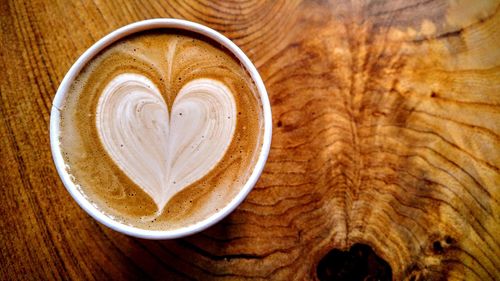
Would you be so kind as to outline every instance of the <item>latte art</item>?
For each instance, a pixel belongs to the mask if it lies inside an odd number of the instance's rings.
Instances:
[[[220,160],[230,144],[236,125],[236,107],[232,93],[226,86],[216,80],[206,79],[197,79],[186,84],[179,92],[173,104],[170,119],[168,108],[160,92],[151,80],[138,74],[121,74],[112,80],[104,90],[97,105],[96,124],[97,130],[106,150],[119,167],[155,201],[160,214],[165,205],[175,194],[207,174]]]
[[[60,146],[68,172],[83,195],[102,213],[119,222],[144,229],[163,230],[176,229],[193,224],[211,216],[226,206],[236,197],[251,174],[257,161],[262,144],[263,126],[262,105],[252,79],[236,58],[224,48],[208,39],[188,32],[166,29],[158,29],[128,36],[109,46],[90,61],[76,77],[60,112]]]

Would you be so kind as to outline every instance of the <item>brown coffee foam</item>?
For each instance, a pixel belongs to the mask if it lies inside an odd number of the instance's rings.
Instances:
[[[61,112],[61,148],[70,173],[75,179],[75,183],[81,186],[82,193],[104,213],[124,223],[145,229],[166,230],[187,226],[202,220],[219,211],[237,195],[250,175],[257,160],[262,142],[263,120],[260,100],[255,86],[251,78],[236,58],[221,46],[208,39],[192,33],[163,29],[139,33],[125,38],[107,48],[90,61],[77,77],[73,83]],[[124,174],[105,151],[97,133],[95,116],[97,103],[104,88],[113,78],[122,73],[138,73],[150,79],[160,89],[170,111],[176,95],[183,86],[190,81],[200,78],[209,78],[223,82],[233,93],[238,113],[234,137],[225,155],[218,165],[205,176],[176,195],[167,205],[161,215],[153,219],[157,209],[152,199]],[[169,48],[177,41],[172,64],[169,59]],[[140,217],[147,217],[152,219],[145,220]]]

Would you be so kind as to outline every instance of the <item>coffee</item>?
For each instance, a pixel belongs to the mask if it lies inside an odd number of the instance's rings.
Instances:
[[[60,110],[60,146],[68,172],[81,193],[100,211],[115,220],[138,228],[160,230],[178,229],[206,219],[223,208],[237,195],[252,172],[257,160],[262,144],[263,126],[262,105],[252,79],[240,62],[224,47],[198,34],[171,29],[156,29],[127,36],[112,44],[89,61],[75,79]]]

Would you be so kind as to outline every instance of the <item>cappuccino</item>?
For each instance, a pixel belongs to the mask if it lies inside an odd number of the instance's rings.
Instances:
[[[156,29],[130,35],[119,40],[91,59],[73,81],[60,112],[60,146],[67,170],[78,189],[99,211],[116,221],[142,229],[167,230],[185,227],[205,219],[222,209],[237,195],[252,172],[257,161],[262,144],[263,127],[262,104],[252,79],[240,62],[224,47],[198,34],[172,29]]]

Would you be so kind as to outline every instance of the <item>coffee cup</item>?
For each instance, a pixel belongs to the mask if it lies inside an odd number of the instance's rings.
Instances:
[[[214,225],[233,211],[246,197],[260,177],[270,150],[272,123],[270,104],[264,84],[256,68],[240,48],[220,33],[203,25],[181,19],[151,19],[130,24],[112,32],[98,41],[80,56],[63,79],[54,98],[50,121],[50,137],[53,160],[62,182],[75,201],[92,217],[109,228],[131,236],[148,239],[173,239],[193,234]],[[151,54],[167,54],[165,61],[158,64],[160,74],[142,75],[137,71],[140,67],[134,66],[133,70],[93,84],[98,97],[87,103],[95,102],[96,106],[80,107],[83,103],[74,98],[76,91],[84,97],[94,76],[104,75],[98,71],[88,70],[90,64],[98,64],[96,57],[100,60],[116,58],[124,49],[139,53],[137,59]],[[112,207],[128,201],[122,197],[140,196],[145,197],[148,205],[157,209],[156,214],[141,217],[140,227],[124,219],[118,219]],[[168,69],[179,67],[195,54],[202,61],[206,52],[210,65],[199,68],[220,67],[206,78],[196,68],[199,61],[182,70],[185,76],[175,79]],[[91,126],[93,132],[84,136],[93,146],[77,146],[80,126]],[[183,217],[179,215],[175,224],[169,222],[169,217],[175,216],[176,209],[170,206],[182,206],[183,215],[193,213],[188,223],[182,224]],[[90,121],[80,121],[74,129],[68,119],[87,113]],[[242,93],[255,93],[256,102],[243,102]],[[91,190],[107,189],[102,201],[97,194],[102,192],[88,192],[85,185],[92,185]],[[179,85],[174,94],[163,93],[158,84],[170,89]],[[177,60],[167,57],[172,48],[181,57]],[[234,194],[217,202],[229,188]],[[112,198],[109,208],[102,205],[107,198]],[[241,156],[236,156],[236,143],[240,145]],[[184,128],[192,130],[188,142]],[[107,73],[113,73],[121,68],[119,64]],[[152,223],[162,218],[166,221],[162,224]],[[149,45],[158,46],[156,50],[147,50]],[[189,200],[189,195],[199,193],[198,197]],[[115,193],[120,193],[121,198],[114,201]],[[254,107],[258,110],[246,110],[246,105]],[[241,84],[241,93],[234,89]],[[246,169],[243,176],[243,168],[233,169],[235,165]],[[249,79],[237,80],[247,74]],[[141,136],[135,136],[133,131],[140,132]],[[91,166],[93,159],[101,159]],[[226,78],[225,69],[231,69]],[[147,59],[155,62],[153,55]],[[141,227],[149,224],[155,228]],[[226,170],[234,173],[228,176]],[[71,125],[61,125],[64,121]],[[145,122],[127,121],[123,119]]]

